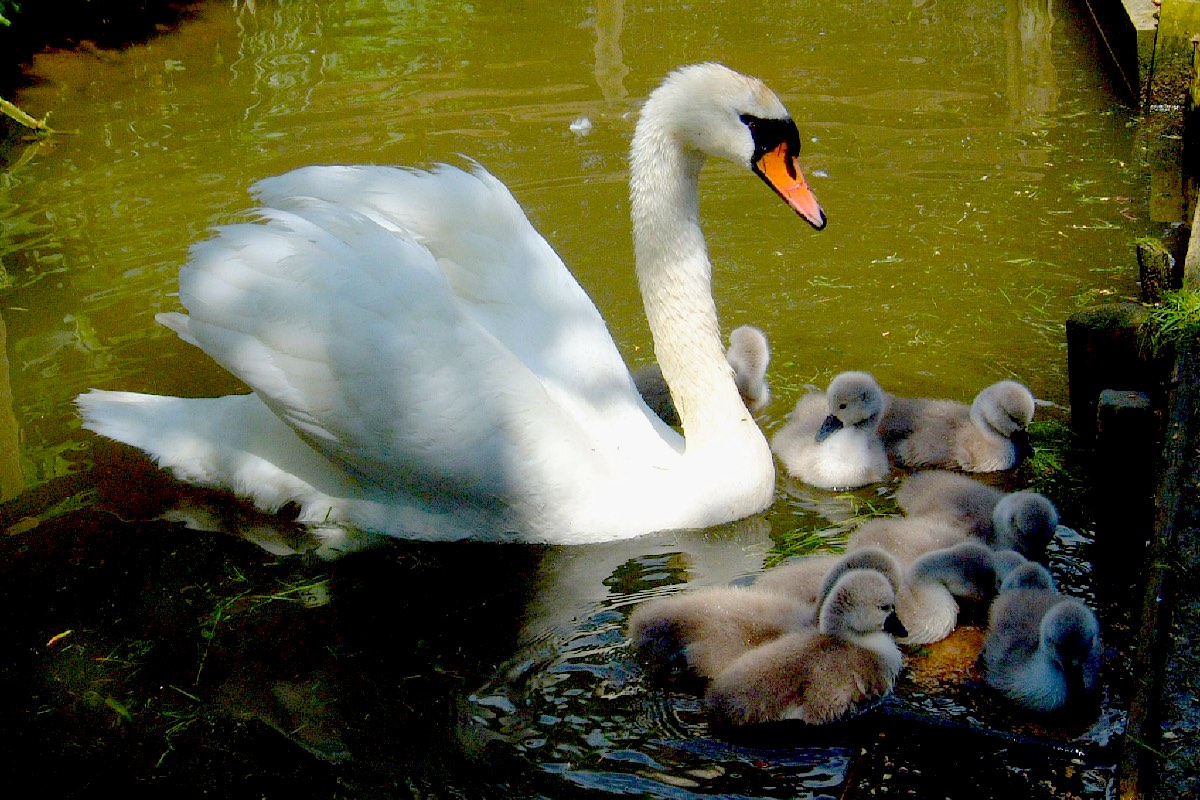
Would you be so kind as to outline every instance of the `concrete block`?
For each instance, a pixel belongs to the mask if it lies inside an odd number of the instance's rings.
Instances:
[[[1135,103],[1139,103],[1144,94],[1152,69],[1159,8],[1152,0],[1123,0],[1119,4],[1108,0],[1085,0],[1085,5],[1092,18],[1101,43],[1115,65],[1128,96]]]

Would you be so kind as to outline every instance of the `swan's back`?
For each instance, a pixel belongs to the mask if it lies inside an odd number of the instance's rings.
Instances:
[[[433,261],[420,266],[443,277],[460,306],[459,310],[504,344],[541,383],[572,398],[581,396],[599,405],[610,399],[614,384],[624,387],[628,373],[597,309],[543,237],[533,227],[505,185],[478,165],[470,173],[444,164],[429,172],[374,166],[307,167],[259,182],[252,189],[264,206],[304,214],[312,198],[322,202],[322,218],[337,226],[340,214],[360,214],[387,231],[427,250]],[[344,229],[356,233],[363,225],[352,216]]]

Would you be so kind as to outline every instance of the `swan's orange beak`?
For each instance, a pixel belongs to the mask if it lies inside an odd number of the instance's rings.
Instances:
[[[775,149],[764,153],[753,165],[754,171],[769,185],[802,217],[819,231],[826,226],[826,216],[808,186],[805,179],[796,162],[796,158],[791,156],[785,143],[781,143]]]

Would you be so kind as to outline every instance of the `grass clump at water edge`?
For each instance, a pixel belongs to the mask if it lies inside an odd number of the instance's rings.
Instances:
[[[1158,354],[1168,347],[1196,337],[1200,334],[1200,291],[1184,289],[1166,292],[1160,305],[1150,308],[1142,329],[1142,338],[1145,345],[1151,353]]]

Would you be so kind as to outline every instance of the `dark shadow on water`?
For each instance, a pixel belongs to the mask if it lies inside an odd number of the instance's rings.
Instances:
[[[329,563],[309,556],[272,556],[242,539],[161,522],[125,522],[93,506],[33,524],[23,512],[24,527],[0,538],[1,629],[5,631],[0,659],[0,731],[11,776],[52,782],[55,797],[215,794],[250,797],[410,796],[437,789],[439,796],[481,797],[496,794],[505,782],[493,771],[478,775],[456,732],[466,693],[512,654],[542,548],[505,545],[384,543]],[[0,515],[11,517],[14,504],[7,504]]]
[[[699,695],[654,686],[633,658],[623,631],[636,604],[689,585],[734,583],[769,539],[754,520],[724,529],[569,548],[472,543],[421,543],[384,538],[333,560],[306,529],[281,516],[262,516],[225,496],[180,486],[127,447],[96,445],[88,471],[51,481],[0,506],[0,625],[6,634],[0,658],[0,725],[11,775],[55,776],[55,796],[218,794],[231,797],[561,797],[590,796],[855,798],[888,780],[888,796],[1011,797],[1106,797],[1123,728],[1124,657],[1106,658],[1103,709],[1075,720],[1018,715],[988,694],[972,664],[983,634],[975,623],[934,647],[912,650],[894,695],[842,724],[812,728],[788,722],[735,732],[710,729]],[[1056,575],[1087,596],[1086,538],[1064,527],[1050,552]],[[946,765],[974,764],[968,777]]]

